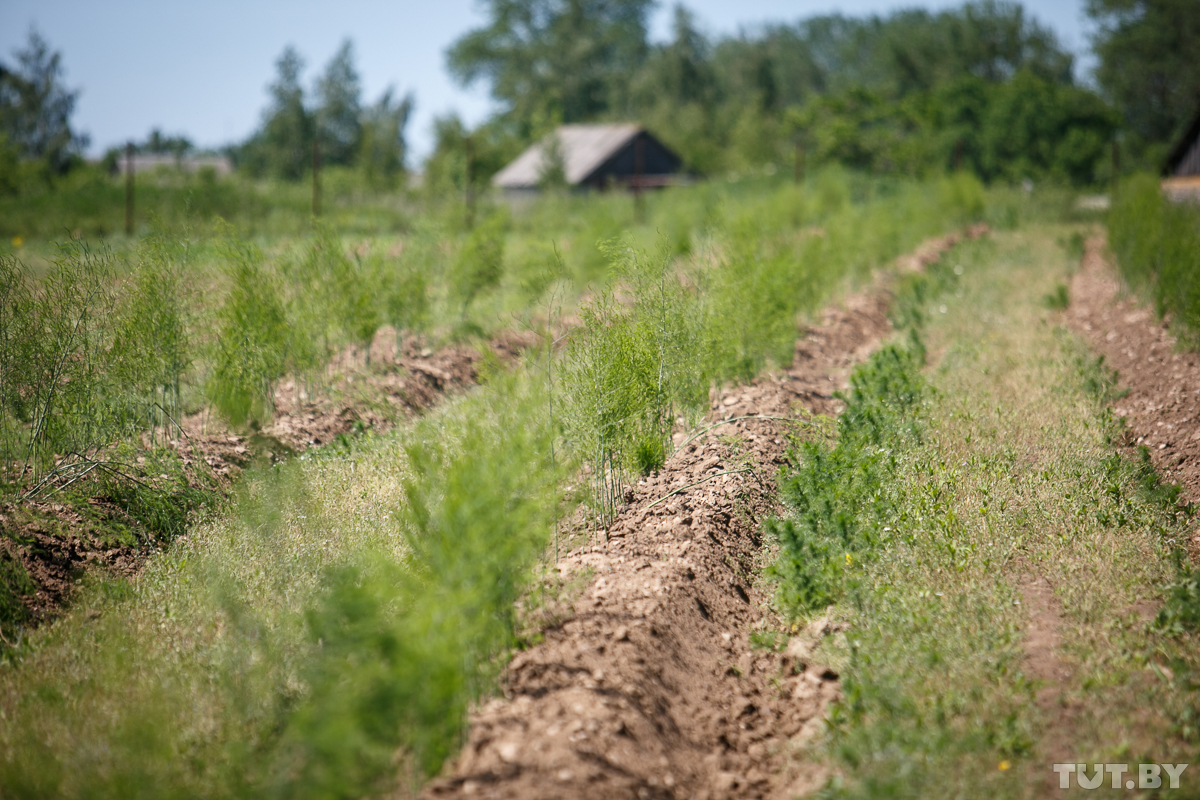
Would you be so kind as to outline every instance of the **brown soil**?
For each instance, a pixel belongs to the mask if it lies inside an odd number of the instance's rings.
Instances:
[[[660,472],[639,482],[605,539],[567,554],[556,566],[563,581],[585,584],[566,618],[543,628],[541,642],[513,658],[506,673],[504,698],[491,700],[473,713],[467,741],[458,759],[424,791],[427,797],[470,796],[505,798],[790,797],[819,787],[827,777],[823,767],[795,756],[822,727],[825,710],[840,693],[837,675],[811,656],[822,638],[835,632],[824,618],[814,621],[781,652],[752,647],[749,632],[779,625],[769,610],[769,589],[755,581],[765,548],[760,523],[778,511],[774,478],[784,460],[789,422],[741,420],[717,427],[678,449]],[[865,358],[891,330],[886,313],[889,297],[882,284],[831,311],[799,341],[791,369],[724,392],[711,405],[712,422],[750,415],[783,416],[798,420],[842,410],[832,392],[846,385],[851,366]],[[930,242],[900,267],[920,269],[960,240],[953,235]]]
[[[1029,622],[1024,642],[1025,658],[1024,673],[1037,684],[1036,703],[1048,727],[1039,739],[1040,757],[1044,763],[1063,763],[1075,760],[1075,725],[1079,710],[1078,703],[1068,695],[1074,670],[1061,657],[1062,606],[1049,580],[1042,575],[1026,579],[1020,587]],[[1043,793],[1050,794],[1057,790],[1057,775],[1044,778]]]
[[[1069,293],[1071,304],[1065,315],[1068,324],[1085,338],[1096,352],[1104,356],[1105,364],[1118,373],[1120,387],[1129,393],[1112,404],[1114,413],[1125,419],[1127,431],[1123,444],[1130,452],[1142,445],[1148,448],[1155,468],[1170,482],[1182,486],[1184,498],[1193,503],[1200,499],[1200,353],[1180,351],[1167,321],[1160,321],[1149,307],[1123,295],[1115,273],[1106,261],[1106,245],[1102,235],[1087,240],[1081,268],[1073,278]]]
[[[252,433],[232,431],[205,410],[182,420],[183,434],[169,444],[179,453],[192,486],[212,486],[196,468],[215,476],[220,492],[228,489],[241,471],[254,459],[280,460],[309,448],[328,444],[340,436],[368,430],[382,432],[425,411],[446,397],[475,385],[483,354],[475,348],[455,345],[432,351],[418,337],[408,336],[400,340],[392,328],[380,329],[372,343],[369,364],[357,348],[350,347],[329,367],[330,383],[308,397],[292,380],[283,381],[275,393],[276,412],[269,426]],[[51,617],[67,602],[83,573],[93,566],[125,577],[134,574],[157,543],[142,547],[114,542],[114,525],[136,531],[137,523],[117,504],[103,496],[87,497],[85,510],[53,497],[0,504],[0,576],[7,561],[19,561],[33,582],[34,591],[21,598],[34,625]],[[488,343],[498,363],[513,363],[524,350],[536,344],[536,335],[508,332]],[[135,478],[154,481],[135,465],[129,465]]]
[[[352,435],[358,431],[384,432],[400,422],[419,415],[446,396],[473,386],[477,380],[477,368],[484,355],[475,348],[455,344],[433,352],[419,337],[407,336],[400,340],[391,327],[380,329],[371,345],[369,361],[359,347],[349,346],[327,369],[327,383],[314,389],[289,378],[281,382],[274,393],[275,413],[269,425],[249,435],[230,430],[206,410],[183,420],[188,443],[199,452],[212,470],[222,477],[234,475],[249,461],[261,456],[277,460],[312,447],[326,445],[341,435]],[[489,344],[493,354],[501,361],[509,364],[534,343],[534,336],[509,333]]]

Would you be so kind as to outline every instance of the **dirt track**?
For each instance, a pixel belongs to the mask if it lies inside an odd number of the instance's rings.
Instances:
[[[837,675],[806,656],[819,638],[834,632],[820,619],[792,639],[785,654],[751,647],[750,634],[764,619],[767,598],[755,581],[763,553],[761,520],[777,511],[774,477],[784,459],[786,422],[746,420],[718,427],[676,451],[660,473],[640,482],[603,543],[580,548],[557,565],[564,582],[576,578],[587,583],[567,620],[544,629],[542,643],[514,657],[506,673],[505,698],[488,702],[472,716],[468,741],[456,762],[424,791],[427,797],[464,796],[511,798],[785,797],[819,787],[826,776],[820,767],[793,757],[822,726],[825,709],[840,693]],[[746,415],[799,417],[836,414],[842,409],[832,392],[845,386],[851,366],[865,359],[889,331],[886,288],[881,286],[851,298],[801,337],[791,369],[730,390],[712,404],[710,420],[727,420]],[[898,264],[900,269],[920,269],[959,240],[950,235],[928,243]],[[671,491],[713,477],[657,503]]]

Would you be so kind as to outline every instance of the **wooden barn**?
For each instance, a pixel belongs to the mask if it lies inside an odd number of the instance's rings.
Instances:
[[[1171,153],[1164,167],[1162,187],[1165,193],[1173,199],[1181,199],[1196,200],[1200,199],[1200,115],[1197,116]]]
[[[555,169],[554,157],[555,139],[565,182],[572,187],[594,189],[617,187],[648,188],[665,186],[679,181],[682,161],[677,155],[641,126],[630,123],[611,124],[574,124],[561,126],[550,136],[529,148],[494,176],[493,185],[504,190],[515,191],[535,190],[544,185],[548,173]]]

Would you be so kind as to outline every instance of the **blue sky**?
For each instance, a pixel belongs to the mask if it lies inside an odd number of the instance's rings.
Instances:
[[[152,127],[187,135],[202,146],[216,146],[246,137],[258,125],[277,57],[287,44],[295,45],[308,61],[306,80],[311,80],[347,36],[354,40],[366,101],[373,101],[389,84],[416,95],[416,110],[407,132],[413,159],[420,159],[432,146],[432,119],[453,109],[471,124],[485,118],[492,108],[484,86],[462,89],[445,72],[444,51],[457,37],[484,21],[476,0],[439,0],[435,3],[403,0],[343,0],[337,3],[308,0],[210,0],[206,4],[143,0],[113,0],[101,3],[76,0],[0,0],[0,55],[7,61],[33,24],[63,54],[68,85],[82,89],[74,125],[91,135],[93,155],[130,138],[143,138]],[[880,14],[899,7],[945,8],[959,3],[882,0],[687,0],[709,34],[728,34],[766,22],[792,21],[819,13]],[[1082,56],[1083,70],[1088,70],[1086,25],[1082,0],[1041,0],[1026,3],[1027,10],[1058,33],[1065,45]],[[659,3],[652,22],[652,37],[663,40],[668,34],[671,3]]]

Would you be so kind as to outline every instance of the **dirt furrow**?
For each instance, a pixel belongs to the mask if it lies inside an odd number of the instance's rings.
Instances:
[[[1160,321],[1149,306],[1124,295],[1114,269],[1107,263],[1105,238],[1099,235],[1087,240],[1081,267],[1071,281],[1066,322],[1089,342],[1094,351],[1104,356],[1105,364],[1118,372],[1119,387],[1127,393],[1113,403],[1113,412],[1126,420],[1127,432],[1123,443],[1129,450],[1145,445],[1157,470],[1170,482],[1182,486],[1185,499],[1200,502],[1200,353],[1181,350],[1166,321]]]
[[[761,521],[777,511],[774,477],[784,460],[788,422],[753,419],[722,425],[681,447],[658,473],[639,482],[604,543],[583,547],[558,562],[561,579],[588,581],[568,620],[542,630],[542,642],[512,659],[505,679],[505,698],[493,700],[474,712],[463,753],[425,792],[426,797],[469,796],[505,798],[610,797],[783,797],[819,786],[825,776],[821,769],[789,756],[821,729],[826,707],[839,693],[837,674],[808,657],[820,638],[833,632],[824,620],[816,620],[781,653],[752,646],[750,632],[762,626],[768,598],[756,581],[763,551]],[[849,373],[890,331],[887,290],[881,284],[831,310],[799,340],[791,369],[724,392],[711,406],[713,422],[750,415],[801,418],[839,413],[841,405],[832,393],[846,385]],[[960,240],[952,235],[928,242],[900,268],[919,269]]]
[[[432,351],[418,336],[399,337],[392,328],[383,328],[374,336],[369,367],[360,352],[350,346],[328,370],[336,377],[309,396],[291,377],[275,389],[273,418],[261,431],[233,431],[207,409],[181,419],[182,434],[169,443],[178,453],[189,482],[196,486],[209,486],[196,469],[213,474],[221,491],[227,490],[243,469],[258,458],[275,462],[312,448],[331,444],[339,436],[368,431],[385,432],[400,422],[420,416],[448,397],[474,386],[484,349],[454,344]],[[59,498],[0,502],[0,571],[8,558],[19,562],[32,583],[32,590],[21,598],[34,625],[53,618],[69,600],[85,569],[97,568],[128,577],[136,573],[158,543],[122,544],[113,537],[113,529],[137,529],[137,522],[118,504],[99,490],[87,500],[91,516]],[[538,341],[530,332],[502,332],[486,344],[499,364],[511,364]],[[138,472],[145,457],[127,467],[136,479],[147,478]]]

